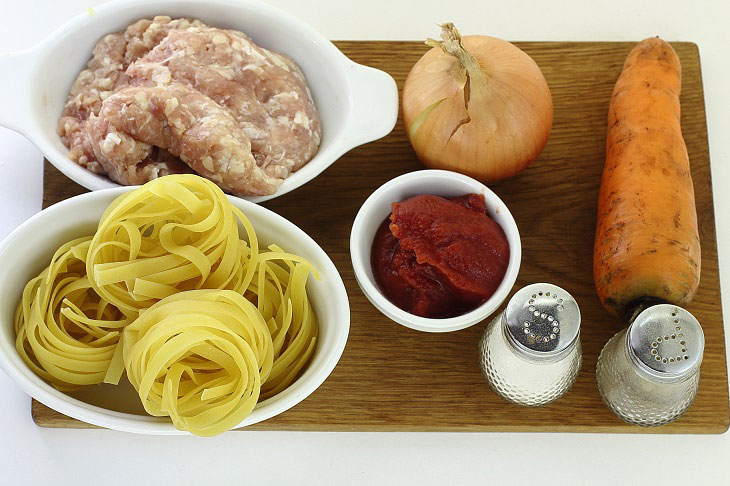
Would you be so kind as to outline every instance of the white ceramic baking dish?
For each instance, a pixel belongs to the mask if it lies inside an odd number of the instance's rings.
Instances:
[[[35,215],[16,229],[0,243],[0,367],[27,393],[51,408],[71,417],[98,426],[130,432],[154,434],[181,434],[168,419],[149,416],[144,412],[139,397],[126,379],[118,385],[98,385],[79,392],[66,393],[58,391],[36,375],[21,359],[15,348],[14,313],[26,283],[44,268],[57,248],[73,238],[93,234],[103,212],[112,200],[132,188],[115,188],[80,195],[58,203]],[[308,260],[320,273],[322,280],[308,279],[307,290],[319,320],[319,337],[312,361],[301,376],[290,386],[278,394],[258,404],[240,426],[250,425],[280,414],[303,400],[322,384],[335,367],[345,347],[349,331],[350,317],[348,297],[342,280],[334,264],[314,240],[292,223],[266,208],[232,196],[231,201],[245,213],[255,228],[261,247],[277,242],[285,251],[293,252]]]
[[[321,119],[323,136],[318,153],[310,162],[286,179],[274,195],[245,198],[257,203],[290,192],[320,174],[344,153],[357,146],[385,136],[394,128],[398,111],[398,94],[395,82],[387,73],[352,62],[328,40],[312,28],[284,11],[261,2],[248,0],[133,0],[110,3],[84,13],[71,20],[33,48],[20,52],[0,55],[0,124],[24,135],[39,148],[51,163],[67,176],[88,189],[95,190],[119,186],[107,178],[93,174],[66,158],[67,150],[56,133],[57,122],[73,81],[89,60],[94,45],[106,34],[123,30],[136,20],[161,15],[198,18],[209,25],[243,31],[263,47],[286,54],[296,61],[305,74]]]

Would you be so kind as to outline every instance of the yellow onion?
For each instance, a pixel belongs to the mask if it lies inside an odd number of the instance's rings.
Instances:
[[[457,171],[487,183],[509,177],[528,167],[537,157],[545,146],[552,126],[553,108],[551,93],[540,68],[527,54],[509,42],[489,36],[475,35],[462,37],[452,23],[442,24],[441,42],[429,38],[425,43],[433,47],[414,66],[406,79],[403,91],[403,109],[404,121],[410,141],[419,159],[427,167]]]

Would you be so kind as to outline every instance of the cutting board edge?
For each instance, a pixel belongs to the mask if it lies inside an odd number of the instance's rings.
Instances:
[[[530,425],[474,425],[457,427],[449,426],[427,425],[415,427],[395,427],[390,424],[350,427],[339,424],[319,424],[285,425],[273,430],[259,424],[231,430],[238,432],[255,431],[337,432],[433,432],[446,433],[451,432],[482,433],[499,432],[580,433],[627,434],[722,434],[728,431],[730,424],[730,403],[723,414],[724,422],[710,426],[693,425],[688,427],[677,423],[661,427],[640,427],[621,422],[617,417],[615,425],[593,426],[547,426],[537,429]],[[33,398],[31,409],[31,415],[35,424],[43,428],[90,429],[111,430],[102,427],[64,416]]]

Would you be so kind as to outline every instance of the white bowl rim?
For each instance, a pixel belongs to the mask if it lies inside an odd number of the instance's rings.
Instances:
[[[477,180],[465,175],[447,170],[427,169],[407,173],[396,177],[387,182],[374,191],[363,204],[357,214],[353,223],[350,240],[351,258],[357,282],[363,292],[373,305],[388,318],[408,328],[426,332],[450,332],[465,329],[482,321],[490,315],[503,303],[515,284],[521,264],[521,244],[519,231],[514,218],[504,202],[489,188]],[[459,316],[441,319],[420,317],[401,309],[390,301],[367,275],[364,265],[370,265],[370,261],[362,262],[359,257],[363,245],[371,246],[373,241],[364,241],[362,237],[363,227],[377,200],[384,194],[405,182],[438,179],[446,184],[450,181],[456,181],[473,187],[475,192],[479,192],[485,195],[488,210],[499,203],[499,210],[508,222],[507,227],[502,228],[507,238],[510,248],[510,256],[506,273],[494,294],[484,303],[473,310]]]
[[[340,307],[337,311],[339,317],[334,346],[326,350],[321,359],[324,364],[310,380],[305,382],[299,379],[281,393],[289,393],[283,401],[266,410],[266,406],[277,399],[277,395],[258,403],[250,415],[233,429],[240,428],[269,419],[292,408],[309,396],[327,379],[337,364],[345,348],[350,328],[350,311],[348,295],[341,277],[336,267],[325,251],[307,234],[287,219],[264,207],[244,199],[228,196],[229,200],[246,214],[254,212],[272,220],[278,225],[285,227],[288,233],[294,233],[311,243],[313,251],[321,254],[326,268],[316,268],[322,276],[335,277],[336,297]],[[0,368],[26,393],[45,405],[65,415],[90,424],[105,428],[134,433],[164,435],[189,435],[188,431],[177,430],[167,418],[120,412],[93,405],[58,391],[37,375],[17,356],[18,365],[14,364],[4,352],[0,342]],[[0,262],[4,259],[8,249],[18,237],[34,227],[41,220],[48,218],[70,206],[81,204],[93,204],[94,200],[112,199],[137,187],[123,186],[80,194],[54,204],[37,213],[16,228],[0,242]],[[0,266],[0,278],[9,278],[2,271]],[[12,352],[17,354],[13,346]]]

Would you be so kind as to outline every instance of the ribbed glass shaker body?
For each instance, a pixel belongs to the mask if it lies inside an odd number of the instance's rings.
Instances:
[[[688,409],[697,394],[700,375],[699,369],[704,347],[704,338],[700,325],[688,311],[667,304],[652,307],[641,313],[630,327],[614,335],[603,348],[598,360],[596,372],[598,387],[604,402],[618,417],[631,424],[650,426],[662,425],[677,419]]]
[[[522,289],[513,296],[504,312],[493,319],[487,327],[479,343],[480,368],[484,377],[497,394],[514,403],[526,406],[540,406],[556,400],[568,391],[576,380],[582,361],[582,350],[579,337],[580,314],[573,298],[565,290],[550,284],[533,284]]]

